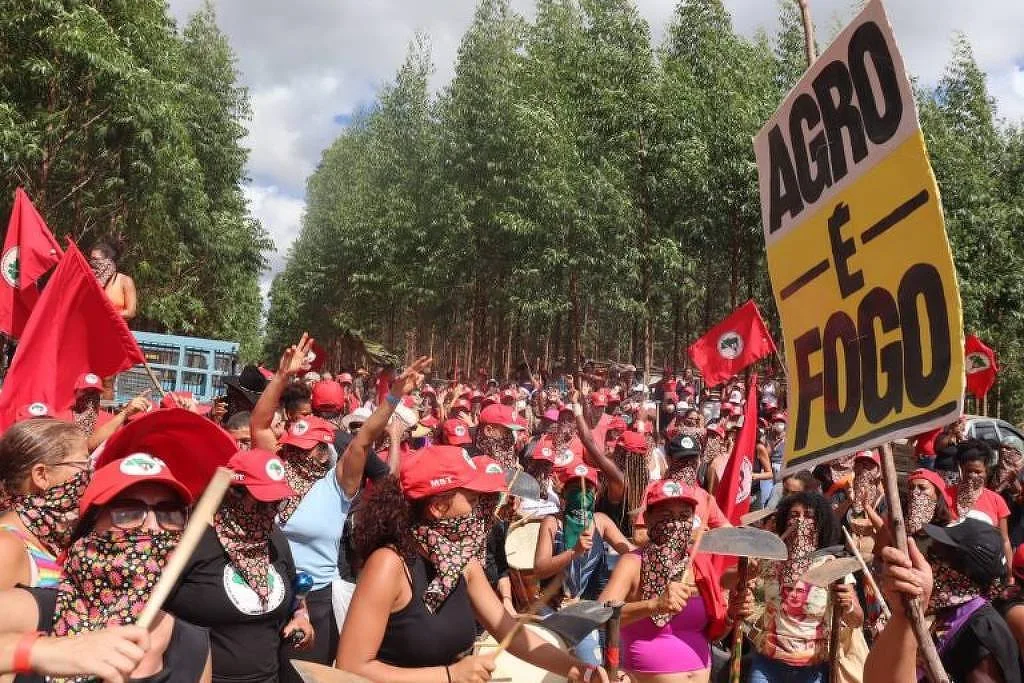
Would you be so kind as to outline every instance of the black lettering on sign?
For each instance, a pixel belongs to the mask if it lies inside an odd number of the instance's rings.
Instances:
[[[836,265],[836,272],[841,295],[845,299],[865,286],[862,271],[850,272],[847,262],[856,252],[855,241],[851,238],[843,239],[841,230],[850,220],[850,211],[847,204],[839,203],[828,221],[828,231],[831,247],[832,255]]]
[[[834,440],[844,437],[855,423],[863,405],[864,418],[871,424],[879,424],[903,412],[904,396],[915,407],[927,407],[937,399],[949,380],[953,354],[944,288],[939,272],[932,264],[922,263],[911,266],[901,279],[895,295],[879,287],[872,288],[859,302],[856,321],[840,310],[830,316],[823,331],[813,328],[798,336],[794,343],[798,405],[795,428],[795,446],[798,451],[806,448],[813,404],[821,398],[825,430]],[[876,335],[898,332],[900,337],[880,347]],[[823,371],[812,375],[810,369],[812,359],[820,352]],[[931,353],[930,368],[924,365],[926,339]],[[879,370],[885,377],[885,391],[880,391]],[[919,309],[920,301],[927,319],[923,321]],[[841,385],[846,390],[840,395]]]
[[[846,61],[835,60],[825,65],[811,83],[812,94],[803,92],[794,99],[786,126],[790,138],[788,144],[779,124],[768,130],[769,202],[769,234],[779,230],[784,216],[797,217],[807,205],[816,202],[824,190],[845,177],[853,166],[868,157],[871,145],[883,145],[895,135],[902,121],[905,108],[893,58],[880,28],[872,21],[859,26],[851,37]],[[872,87],[871,72],[880,88],[878,92]]]

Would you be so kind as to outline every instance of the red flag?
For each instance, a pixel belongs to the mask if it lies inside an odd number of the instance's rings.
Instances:
[[[727,380],[758,360],[776,351],[775,345],[753,300],[749,300],[690,346],[688,352],[690,358],[702,373],[707,387],[715,386]]]
[[[122,317],[116,312],[80,251],[71,242],[41,296],[25,328],[0,395],[0,428],[4,429],[13,423],[17,409],[35,402],[44,402],[61,413],[74,403],[74,384],[81,373],[92,372],[105,378],[145,361],[143,355]]]
[[[751,500],[752,477],[758,430],[758,408],[757,375],[753,374],[750,378],[744,413],[743,424],[729,460],[724,468],[721,480],[715,490],[716,502],[731,524],[739,526],[741,517],[749,511]],[[713,560],[718,570],[723,570],[732,564],[731,558],[716,555]]]
[[[39,297],[37,282],[41,276],[58,262],[62,254],[60,247],[22,188],[18,187],[15,192],[15,199],[9,222],[0,265],[0,331],[14,338],[20,338],[31,312]]]
[[[965,366],[967,390],[979,400],[983,398],[995,383],[996,375],[999,369],[994,351],[986,345],[976,335],[967,335],[965,342]]]

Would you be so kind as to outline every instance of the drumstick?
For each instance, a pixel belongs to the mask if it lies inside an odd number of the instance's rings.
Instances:
[[[524,526],[530,522],[535,518],[535,514],[531,512],[521,518],[512,522],[511,521],[508,531],[511,531],[522,526]]]
[[[846,538],[848,546],[861,565],[863,574],[879,601],[883,614],[887,619],[891,618],[891,612],[871,572],[855,544],[854,540],[845,527],[841,527]]]
[[[143,628],[150,629],[163,605],[181,575],[206,529],[213,521],[214,516],[231,482],[233,475],[232,471],[224,467],[218,467],[191,514],[188,523],[180,540],[164,568],[156,585],[136,623]]]
[[[550,601],[550,600],[561,587],[563,580],[563,573],[559,573],[544,590],[528,607],[526,612],[519,615],[514,626],[499,643],[494,652],[494,657],[496,657],[506,650],[514,637],[527,621],[533,620],[538,610]]]

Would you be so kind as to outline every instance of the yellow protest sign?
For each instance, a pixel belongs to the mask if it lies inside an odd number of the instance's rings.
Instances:
[[[927,155],[910,84],[882,3],[874,0],[847,26],[807,72],[755,139],[768,266],[782,322],[789,387],[790,424],[786,444],[786,469],[803,468],[893,439],[913,435],[954,420],[961,413],[964,380],[961,308],[956,275],[946,235],[938,189]]]

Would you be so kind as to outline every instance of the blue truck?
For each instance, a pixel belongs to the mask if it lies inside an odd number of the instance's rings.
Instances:
[[[239,344],[235,342],[144,332],[133,332],[139,346],[165,391],[189,391],[201,402],[208,402],[224,394],[223,377],[237,374]],[[147,388],[153,388],[152,381],[142,366],[137,366],[118,375],[115,386],[115,401],[122,404]]]

